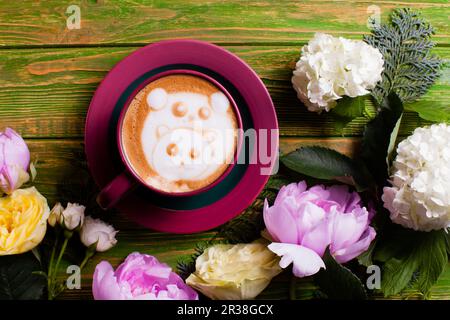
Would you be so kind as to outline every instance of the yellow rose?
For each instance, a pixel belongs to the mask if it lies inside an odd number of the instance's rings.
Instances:
[[[268,250],[266,245],[261,243],[251,243],[249,244],[226,245],[224,244],[216,245],[208,248],[196,259],[196,271],[186,279],[186,283],[210,298],[219,300],[246,299],[253,299],[265,289],[270,282],[272,278],[281,272],[279,265],[279,259],[275,254]]]
[[[47,220],[50,210],[48,206],[47,201],[34,187],[26,189],[18,189],[8,196],[0,199],[0,255],[19,254],[31,250],[41,242],[46,232],[47,224]]]

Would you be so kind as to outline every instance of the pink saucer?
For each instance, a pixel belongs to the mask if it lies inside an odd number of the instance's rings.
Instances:
[[[230,93],[236,101],[241,114],[247,114],[246,128],[273,130],[278,130],[276,114],[269,93],[255,72],[244,62],[235,55],[220,47],[204,42],[192,40],[173,40],[159,42],[139,49],[118,63],[107,75],[99,86],[90,104],[85,127],[85,149],[89,167],[95,181],[101,189],[124,170],[120,162],[114,136],[114,130],[120,110],[129,93],[152,74],[182,67],[203,72],[219,81]],[[164,199],[156,197],[145,190],[138,190],[128,195],[115,206],[122,213],[144,226],[158,231],[177,233],[194,233],[214,228],[226,222],[239,214],[250,205],[262,190],[269,177],[266,173],[271,171],[275,163],[278,151],[278,134],[274,138],[262,143],[257,141],[252,145],[248,145],[251,161],[245,165],[236,165],[235,181],[222,182],[211,191],[198,198],[176,199]],[[264,156],[261,160],[257,155],[260,146]]]

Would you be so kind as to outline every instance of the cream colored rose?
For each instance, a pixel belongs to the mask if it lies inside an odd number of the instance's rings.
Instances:
[[[96,244],[96,251],[101,252],[107,251],[116,245],[117,241],[115,237],[118,232],[111,226],[99,219],[94,219],[89,216],[86,216],[82,227],[80,233],[80,237],[81,241],[86,247],[90,247],[91,245]]]
[[[0,255],[19,254],[31,250],[41,242],[45,235],[47,226],[47,220],[50,210],[48,206],[47,201],[34,187],[26,189],[18,189],[8,196],[0,199]]]
[[[270,282],[272,278],[281,272],[279,265],[279,258],[269,250],[267,248],[266,244],[258,243],[247,244],[227,245],[223,244],[213,246],[205,250],[202,255],[197,258],[196,263],[196,271],[187,278],[186,283],[210,298],[218,300],[247,299],[253,299],[265,289]]]
[[[54,207],[51,209],[50,214],[48,218],[48,222],[50,226],[55,227],[56,224],[60,221],[62,212],[64,211],[64,207],[59,203],[60,202],[56,203]]]
[[[85,215],[84,213],[85,211],[85,206],[80,205],[76,203],[68,203],[67,206],[62,212],[60,216],[60,224],[64,226],[66,230],[72,231],[78,228],[81,228],[83,224]]]

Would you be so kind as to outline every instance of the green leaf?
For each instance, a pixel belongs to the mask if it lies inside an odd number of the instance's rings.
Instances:
[[[402,101],[414,101],[426,93],[428,89],[440,75],[440,70],[443,62],[436,56],[429,53],[436,44],[430,40],[434,30],[430,24],[420,17],[419,13],[413,11],[407,8],[393,10],[390,19],[390,23],[386,24],[376,25],[372,30],[372,34],[364,37],[364,41],[374,47],[379,49],[384,58],[384,69],[381,82],[372,90],[372,94],[380,104],[391,92],[397,93],[400,97]]]
[[[441,230],[442,231],[435,231],[431,232],[424,238],[421,246],[416,255],[419,262],[419,276],[417,282],[418,289],[424,294],[426,294],[436,282],[444,270],[448,262],[446,246],[445,232]]]
[[[358,262],[362,265],[366,267],[367,267],[374,264],[372,257],[373,257],[374,250],[376,246],[377,239],[375,238],[371,243],[368,249],[357,257]]]
[[[450,255],[450,233],[446,233],[446,246],[448,255]]]
[[[401,226],[393,223],[389,219],[389,224],[385,225],[383,229],[378,233],[377,244],[374,250],[373,259],[379,262],[386,262],[391,259],[397,257],[405,256],[410,254],[410,251],[414,250],[414,246],[421,233]],[[377,215],[375,218],[381,213],[377,211]]]
[[[24,254],[4,256],[0,257],[0,300],[34,300],[42,298],[43,292],[46,285],[46,279],[42,276],[34,272],[42,272],[39,260],[30,252]]]
[[[303,147],[284,156],[280,160],[286,167],[298,173],[319,179],[330,180],[336,180],[347,184],[354,185],[358,191],[362,191],[366,189],[370,186],[371,180],[364,167],[350,158],[334,150],[317,146]]]
[[[388,177],[388,166],[389,148],[393,149],[393,145],[392,141],[395,141],[396,135],[403,110],[403,106],[401,101],[395,93],[391,93],[383,102],[381,106],[381,110],[375,118],[366,125],[362,142],[362,151],[361,156],[366,166],[380,187],[385,184]]]
[[[410,282],[414,273],[418,266],[417,261],[411,258],[409,259],[400,259],[392,258],[385,263],[383,270],[381,285],[381,289],[385,297],[387,297],[398,293],[404,289]]]
[[[431,287],[438,279],[440,275],[444,270],[448,261],[447,257],[446,240],[447,235],[444,230],[427,232],[419,232],[402,228],[398,226],[392,226],[385,235],[378,240],[374,256],[375,261],[384,262],[383,269],[381,289],[386,297],[400,292],[410,284],[414,279],[414,284],[423,294],[427,294]],[[417,278],[413,279],[415,274],[419,274]]]
[[[278,192],[280,188],[290,183],[291,181],[288,179],[280,175],[274,175],[270,177],[264,188],[270,190],[272,190]]]
[[[401,114],[396,123],[390,135],[386,159],[385,159],[389,169],[389,165],[393,159],[393,156],[395,148],[399,130],[401,124],[402,116],[404,114]]]
[[[36,247],[32,249],[31,252],[33,254],[40,264],[42,264],[42,258],[38,247]]]
[[[326,294],[329,299],[350,300],[363,300],[367,299],[367,293],[360,279],[347,268],[335,261],[335,260],[329,252],[328,249],[323,258],[326,268],[321,270],[313,277],[322,292]]]
[[[353,98],[346,96],[338,100],[336,107],[331,110],[331,114],[334,116],[336,129],[341,130],[345,128],[347,124],[356,118],[364,116],[365,106],[365,102],[366,96],[360,96]]]
[[[420,117],[426,120],[434,122],[445,122],[450,123],[450,104],[446,101],[438,101],[434,100],[422,99],[422,100],[410,103],[405,104],[405,110],[413,111],[418,113]]]

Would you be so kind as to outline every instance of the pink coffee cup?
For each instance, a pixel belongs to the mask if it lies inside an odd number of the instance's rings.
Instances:
[[[125,168],[124,172],[115,177],[112,181],[101,190],[97,198],[97,202],[102,209],[106,210],[113,207],[130,192],[138,186],[142,186],[158,194],[166,196],[183,197],[191,196],[203,193],[221,182],[232,170],[238,159],[242,144],[243,126],[239,110],[234,100],[227,90],[218,82],[209,76],[197,71],[180,69],[163,72],[151,77],[138,86],[128,98],[121,112],[116,130],[117,144],[118,151],[122,162]],[[175,74],[187,74],[203,78],[214,85],[224,93],[230,102],[236,116],[238,131],[238,141],[235,154],[232,163],[230,163],[222,175],[210,184],[204,187],[192,191],[171,193],[166,191],[160,190],[146,183],[134,170],[128,160],[122,144],[122,132],[124,117],[132,101],[139,91],[152,82],[160,78]]]

